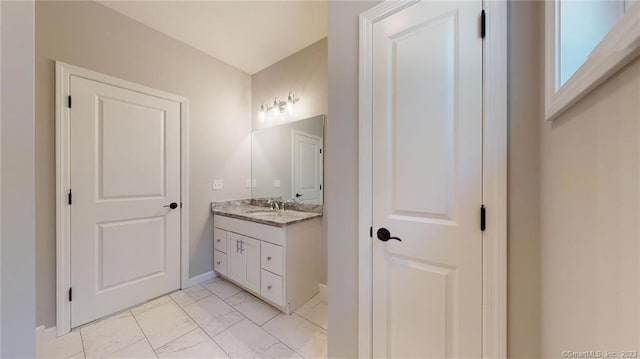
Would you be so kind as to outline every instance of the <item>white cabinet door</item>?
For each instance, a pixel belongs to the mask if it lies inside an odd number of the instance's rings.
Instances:
[[[228,271],[228,276],[239,283],[243,282],[244,273],[243,263],[244,261],[242,253],[240,251],[240,247],[241,241],[240,236],[234,233],[228,233],[228,248],[227,259],[228,263],[227,267]]]
[[[244,275],[242,284],[249,289],[257,293],[260,293],[260,252],[261,244],[259,240],[243,236],[240,248],[243,256],[244,263]]]
[[[373,186],[372,208],[374,232],[373,257],[373,357],[406,358],[478,358],[482,356],[482,237],[479,223],[482,200],[482,42],[478,27],[483,2],[475,1],[421,1],[375,23],[373,30]],[[396,235],[403,241],[387,240]]]
[[[180,104],[157,96],[71,75],[70,84],[73,106],[69,109],[70,123],[70,180],[73,199],[70,209],[70,224],[71,282],[73,290],[73,301],[71,305],[71,326],[75,327],[177,289],[180,284],[180,126]]]
[[[228,255],[228,276],[239,284],[257,293],[260,293],[260,241],[256,239],[251,238],[234,233],[228,233],[229,242]]]

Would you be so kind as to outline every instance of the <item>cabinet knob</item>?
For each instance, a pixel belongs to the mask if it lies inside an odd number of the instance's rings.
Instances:
[[[217,238],[217,242],[220,242],[222,240],[218,239]]]
[[[271,290],[272,286],[270,285],[268,285],[267,288],[269,290]]]
[[[270,261],[272,257],[268,256],[267,259],[269,261]]]
[[[217,261],[218,266],[220,264],[222,263],[219,261]]]

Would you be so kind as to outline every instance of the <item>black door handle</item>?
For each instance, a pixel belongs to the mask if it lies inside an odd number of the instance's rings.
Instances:
[[[179,205],[175,202],[173,202],[168,205],[162,206],[165,208],[176,209],[178,206]]]
[[[394,240],[403,241],[398,237],[392,237],[390,232],[388,229],[384,228],[380,228],[377,232],[377,238],[380,240],[385,242],[391,239],[396,239]]]
[[[294,195],[298,198],[304,196],[302,194],[298,193],[297,193]]]

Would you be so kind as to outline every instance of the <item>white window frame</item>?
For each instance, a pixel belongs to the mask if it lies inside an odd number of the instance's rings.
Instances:
[[[486,35],[483,46],[483,116],[484,122],[483,145],[483,202],[491,214],[487,219],[487,226],[483,234],[482,342],[482,358],[507,358],[507,108],[508,2],[484,0],[483,7],[486,12]],[[372,182],[371,162],[372,142],[371,136],[372,126],[372,40],[373,24],[415,3],[420,0],[400,1],[388,0],[360,14],[359,55],[359,187],[358,254],[358,318],[358,349],[360,358],[372,358],[372,244],[369,232],[371,224]]]
[[[70,126],[69,109],[67,105],[67,99],[70,94],[70,79],[72,75],[114,86],[152,95],[179,103],[181,120],[180,129],[181,190],[180,188],[182,206],[181,211],[181,289],[186,288],[194,284],[194,278],[189,278],[189,134],[189,115],[188,110],[189,102],[186,98],[148,87],[61,62],[56,60],[56,332],[58,337],[71,332],[71,307],[68,298],[68,290],[71,286],[70,225],[71,216],[70,207],[67,202],[67,196],[70,185]]]
[[[559,59],[557,55],[561,40],[557,31],[557,11],[559,4],[559,0],[548,0],[545,4],[545,119],[552,121],[634,59],[640,54],[640,1],[618,0],[626,8],[626,12],[618,21],[593,51],[582,66],[563,84],[559,87]]]

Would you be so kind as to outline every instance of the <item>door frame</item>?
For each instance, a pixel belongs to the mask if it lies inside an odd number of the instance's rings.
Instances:
[[[70,225],[71,216],[70,207],[67,202],[67,197],[70,186],[70,127],[68,102],[70,79],[72,75],[94,81],[166,99],[180,104],[180,140],[181,220],[180,224],[181,230],[181,250],[180,282],[181,289],[189,284],[189,162],[188,99],[186,98],[120,79],[79,67],[56,61],[56,238],[56,332],[58,337],[71,331],[70,317],[71,313],[70,303],[68,299],[68,290],[71,286]]]
[[[295,163],[294,153],[295,151],[295,147],[294,143],[296,135],[300,135],[308,137],[313,138],[319,141],[320,145],[320,150],[324,152],[324,148],[323,138],[319,136],[312,134],[306,132],[301,130],[295,129],[291,129],[291,195],[294,199],[297,192],[295,189],[295,180],[294,182],[295,175],[294,171]],[[319,178],[320,182],[324,182],[324,157],[320,156],[321,161]],[[323,183],[319,183],[322,187],[320,190],[320,195],[322,203],[324,198],[324,188]],[[324,153],[319,153],[322,155]]]
[[[507,358],[507,94],[507,33],[508,27],[507,2],[483,0],[483,8],[486,12],[486,34],[483,44],[483,201],[487,211],[486,229],[482,234],[483,247],[482,272],[483,281],[482,292],[482,354],[484,358]],[[369,232],[372,222],[372,73],[373,24],[419,2],[418,0],[402,1],[392,1],[388,0],[359,15],[359,116],[358,120],[359,144],[358,167],[359,171],[358,230],[358,292],[359,306],[358,343],[359,357],[372,358],[372,239]]]

